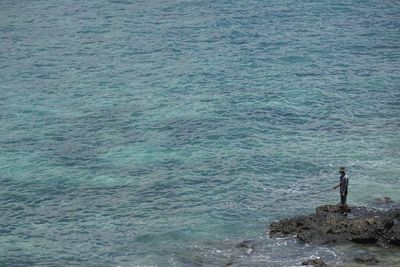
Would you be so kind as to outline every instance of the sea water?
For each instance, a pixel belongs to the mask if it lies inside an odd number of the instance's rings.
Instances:
[[[350,179],[348,202],[352,205],[373,205],[373,198],[388,196],[399,203],[400,173],[400,6],[397,1],[366,1],[158,0],[62,0],[21,1],[1,0],[0,8],[0,266],[297,266],[308,257],[321,256],[330,264],[345,262],[355,254],[367,251],[365,247],[303,245],[292,238],[276,239],[268,237],[268,224],[282,218],[313,212],[318,205],[339,202],[339,193],[330,189],[338,183],[338,166],[347,166]],[[237,245],[244,240],[253,240],[253,252]],[[388,253],[395,258],[385,263],[398,264],[399,250]]]

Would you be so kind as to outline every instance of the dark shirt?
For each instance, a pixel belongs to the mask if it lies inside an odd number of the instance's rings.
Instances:
[[[347,195],[347,190],[349,179],[347,175],[346,174],[342,174],[340,177],[340,195]]]

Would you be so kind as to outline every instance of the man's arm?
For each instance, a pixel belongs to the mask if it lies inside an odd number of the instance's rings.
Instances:
[[[336,189],[336,188],[340,187],[341,183],[339,183],[339,184],[332,188],[332,190]]]

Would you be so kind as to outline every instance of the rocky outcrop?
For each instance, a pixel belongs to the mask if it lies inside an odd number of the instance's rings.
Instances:
[[[270,237],[280,237],[294,235],[300,240],[309,243],[337,243],[345,242],[368,243],[376,243],[382,245],[392,244],[400,247],[400,209],[396,208],[384,211],[378,210],[368,209],[364,207],[355,207],[347,208],[346,213],[343,214],[343,209],[337,205],[325,205],[317,208],[315,214],[287,219],[272,223],[269,228]]]

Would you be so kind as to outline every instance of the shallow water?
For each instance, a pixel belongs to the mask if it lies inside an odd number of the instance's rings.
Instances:
[[[157,1],[6,1],[0,1],[0,184],[0,266],[44,266],[55,263],[65,266],[156,266],[218,266],[229,263],[243,265],[295,266],[309,256],[323,255],[329,263],[340,263],[359,248],[343,250],[337,247],[304,246],[291,239],[268,239],[266,226],[276,219],[311,212],[319,205],[338,202],[338,193],[329,189],[338,182],[337,170],[342,164],[349,169],[350,183],[349,204],[373,205],[372,199],[386,195],[399,203],[400,151],[399,131],[400,83],[399,67],[400,59],[400,8],[397,1],[246,1],[193,1],[179,0]],[[249,255],[235,245],[246,239],[257,240],[257,250]]]

